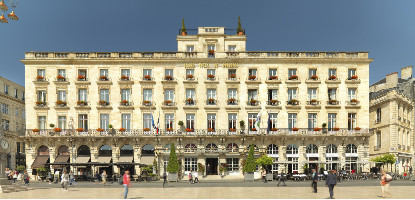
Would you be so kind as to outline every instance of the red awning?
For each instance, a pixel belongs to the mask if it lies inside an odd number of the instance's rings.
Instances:
[[[38,155],[32,165],[32,169],[36,169],[41,167],[45,167],[45,165],[49,159],[49,155]]]

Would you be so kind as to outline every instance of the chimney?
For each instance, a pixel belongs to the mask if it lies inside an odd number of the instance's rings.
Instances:
[[[412,78],[412,72],[413,74],[412,70],[412,66],[406,66],[408,67],[401,68],[401,79],[405,79]]]
[[[385,88],[383,89],[387,89],[397,87],[398,81],[398,72],[396,72],[386,75],[386,79]]]

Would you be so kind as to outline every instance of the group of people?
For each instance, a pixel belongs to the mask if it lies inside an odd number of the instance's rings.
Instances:
[[[198,172],[196,171],[190,171],[188,175],[189,178],[189,182],[190,184],[199,183],[198,174]]]
[[[25,171],[23,173],[19,173],[16,169],[14,170],[7,168],[5,169],[5,173],[8,179],[12,181],[12,184],[16,184],[15,183],[20,181],[24,181],[24,185],[29,185],[30,179],[29,174],[28,176],[27,170],[23,170]]]

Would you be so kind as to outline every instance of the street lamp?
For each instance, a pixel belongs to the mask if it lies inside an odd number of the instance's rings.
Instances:
[[[4,0],[1,0],[0,3],[0,9],[1,13],[0,20],[1,23],[8,23],[8,21],[6,17],[3,15],[7,14],[8,18],[12,20],[17,21],[18,19],[17,15],[14,13],[14,9],[16,8],[18,4],[18,0],[9,0],[9,1],[5,3]],[[12,11],[11,13],[6,13],[9,9],[10,6]]]

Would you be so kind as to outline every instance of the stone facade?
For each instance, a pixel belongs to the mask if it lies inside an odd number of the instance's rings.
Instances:
[[[274,171],[284,168],[283,162],[294,162],[300,164],[298,168],[289,163],[290,172],[303,172],[302,165],[310,161],[314,164],[326,161],[327,156],[338,158],[338,168],[344,167],[361,171],[368,169],[369,137],[369,63],[373,60],[368,58],[368,52],[246,52],[246,35],[226,35],[224,27],[199,27],[197,35],[177,35],[178,52],[84,53],[27,52],[24,60],[26,75],[26,87],[29,92],[26,108],[28,119],[25,140],[31,143],[27,148],[27,164],[29,169],[38,154],[38,148],[43,145],[47,146],[52,164],[61,145],[68,145],[71,156],[75,158],[79,146],[86,145],[90,148],[92,162],[99,160],[99,149],[105,144],[111,146],[113,163],[118,162],[123,144],[129,144],[134,150],[134,162],[151,164],[154,159],[158,162],[158,170],[162,174],[164,161],[168,156],[167,144],[175,141],[183,167],[188,171],[190,163],[208,165],[235,161],[235,170],[229,174],[242,174],[240,164],[250,144],[256,144],[257,156],[268,153],[282,164],[273,166]],[[44,125],[55,124],[63,130],[51,137],[53,131]],[[299,150],[287,156],[285,148],[293,143]],[[268,131],[268,111],[276,116],[272,123],[273,130]],[[153,117],[155,125],[160,121],[158,135],[147,116]],[[326,154],[326,147],[330,144],[336,145],[335,152]],[[57,105],[58,98],[65,92],[64,104]],[[261,116],[259,127],[253,126],[259,112]],[[147,147],[155,150],[153,157],[149,156]],[[314,144],[316,148],[306,151],[308,144]],[[67,117],[63,124],[59,122],[60,117]],[[276,151],[267,148],[274,143]],[[183,127],[178,125],[179,120],[185,122]],[[321,129],[323,123],[328,124],[328,128]],[[59,73],[66,75],[58,81]],[[106,130],[109,123],[114,129]],[[329,90],[334,93],[329,99]],[[239,126],[243,119],[245,126]],[[134,169],[139,174],[139,166]],[[74,131],[80,127],[85,130]],[[36,74],[42,76],[40,81]],[[101,120],[107,116],[109,120]],[[41,103],[35,104],[40,99]]]

